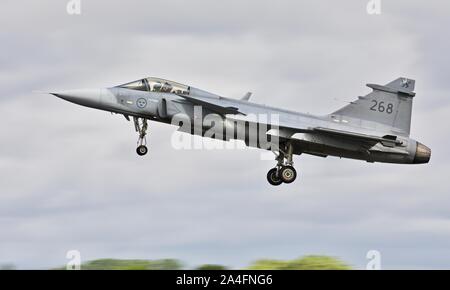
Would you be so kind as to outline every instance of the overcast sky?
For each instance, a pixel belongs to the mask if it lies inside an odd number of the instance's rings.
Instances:
[[[82,0],[81,15],[68,15],[65,8],[68,1],[36,1],[2,0],[0,12],[0,204],[0,264],[12,263],[21,268],[47,268],[65,264],[67,250],[79,249],[83,261],[99,258],[181,259],[191,266],[206,263],[217,263],[239,268],[258,258],[290,259],[309,254],[321,254],[339,257],[356,268],[365,268],[367,250],[381,251],[383,268],[450,268],[450,187],[448,183],[449,167],[450,65],[449,50],[450,4],[444,1],[382,1],[381,15],[367,15],[365,1],[260,1],[118,1]],[[430,164],[417,166],[377,164],[342,159],[302,156],[295,159],[299,177],[294,184],[271,187],[266,180],[266,172],[275,165],[273,161],[261,161],[259,150],[176,150],[171,146],[172,126],[150,123],[149,154],[143,158],[135,154],[136,136],[132,124],[120,116],[78,106],[34,91],[113,86],[146,76],[156,76],[174,80],[230,97],[238,98],[252,90],[252,101],[311,113],[326,114],[371,91],[365,83],[384,84],[401,76],[416,79],[411,136],[433,149]]]

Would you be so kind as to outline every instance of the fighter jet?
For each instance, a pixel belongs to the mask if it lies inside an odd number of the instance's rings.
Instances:
[[[298,177],[294,166],[293,155],[307,154],[323,157],[332,156],[374,162],[405,164],[421,164],[429,162],[431,155],[430,148],[409,137],[410,133],[412,108],[414,93],[415,81],[404,77],[399,78],[385,85],[367,84],[372,91],[332,113],[322,116],[311,115],[250,102],[251,92],[240,99],[229,98],[215,94],[190,86],[159,78],[150,77],[113,87],[97,89],[83,89],[55,92],[51,94],[70,102],[80,105],[123,115],[129,122],[131,117],[138,135],[137,154],[142,156],[147,154],[146,137],[149,120],[178,126],[178,131],[223,140],[243,140],[247,146],[274,151],[276,164],[267,174],[269,184],[277,186],[283,183],[291,183]],[[210,132],[214,128],[214,134]]]

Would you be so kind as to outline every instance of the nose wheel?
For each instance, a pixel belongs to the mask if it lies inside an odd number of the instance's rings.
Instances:
[[[277,164],[275,168],[270,169],[267,175],[267,179],[270,184],[276,186],[280,185],[283,183],[289,184],[295,181],[297,177],[297,173],[293,165],[293,148],[291,144],[287,144],[287,150],[285,151],[280,149],[279,153],[276,158]]]
[[[145,145],[141,145],[137,147],[136,151],[139,156],[143,156],[147,154],[148,153],[148,149]]]
[[[137,131],[139,135],[138,137],[136,153],[140,156],[145,156],[148,152],[146,137],[148,128],[147,119],[133,117],[136,133]]]

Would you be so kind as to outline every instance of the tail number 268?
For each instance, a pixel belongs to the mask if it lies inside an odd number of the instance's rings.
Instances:
[[[391,103],[386,103],[383,101],[378,102],[377,100],[371,100],[372,104],[373,104],[370,108],[371,112],[372,111],[382,112],[380,113],[386,112],[387,114],[391,114],[393,111],[394,105]]]

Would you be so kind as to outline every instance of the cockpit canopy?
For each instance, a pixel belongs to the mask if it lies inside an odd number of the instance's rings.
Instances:
[[[144,91],[155,92],[160,92],[178,94],[185,95],[189,95],[190,87],[176,82],[159,78],[150,77],[146,78],[140,80],[131,82],[119,86],[117,87]]]

